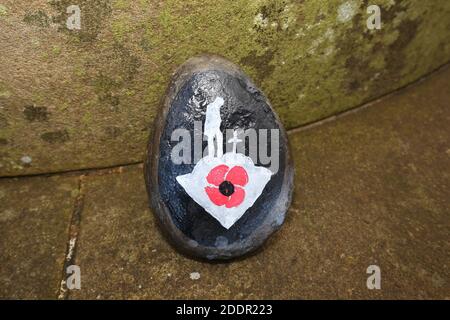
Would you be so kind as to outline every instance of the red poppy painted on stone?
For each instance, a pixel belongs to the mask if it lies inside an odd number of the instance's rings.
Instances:
[[[238,207],[244,200],[245,196],[245,186],[248,182],[248,176],[246,170],[240,166],[235,166],[230,169],[227,165],[219,165],[211,170],[206,178],[207,182],[213,186],[204,187],[209,198],[215,205],[220,206],[225,205],[226,208]]]

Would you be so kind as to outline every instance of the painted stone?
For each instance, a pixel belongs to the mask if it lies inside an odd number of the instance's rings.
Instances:
[[[219,56],[203,55],[192,58],[182,65],[175,74],[162,103],[160,116],[155,122],[154,130],[149,143],[145,168],[146,184],[151,205],[165,234],[178,249],[192,256],[209,259],[227,259],[243,255],[258,248],[275,231],[283,224],[291,199],[293,184],[293,173],[286,133],[267,99],[262,93],[237,66]]]

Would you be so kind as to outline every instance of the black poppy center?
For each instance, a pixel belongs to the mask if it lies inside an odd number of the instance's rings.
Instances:
[[[231,196],[234,192],[234,186],[231,182],[227,181],[223,181],[219,186],[219,191],[225,196]]]

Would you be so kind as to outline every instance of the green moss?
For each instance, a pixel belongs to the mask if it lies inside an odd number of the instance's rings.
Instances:
[[[57,45],[56,45],[52,47],[52,52],[54,55],[58,55],[60,54],[62,50],[61,46]]]
[[[0,98],[9,98],[11,96],[11,92],[9,90],[5,89],[4,89],[0,87]]]
[[[39,10],[35,12],[28,12],[24,15],[23,21],[28,24],[40,27],[48,27],[50,23],[50,19],[45,11]]]
[[[158,16],[158,20],[160,25],[164,30],[165,32],[170,31],[170,28],[173,23],[171,23],[173,18],[172,17],[170,12],[169,9],[163,9]],[[166,3],[169,4],[169,2]]]
[[[122,42],[131,29],[129,22],[127,19],[122,18],[121,20],[116,20],[112,22],[111,26],[111,30],[113,34],[116,41],[121,42]]]
[[[105,50],[105,55],[101,58],[108,61],[108,65],[99,65],[90,63],[86,65],[87,69],[84,75],[84,78],[87,84],[92,85],[97,95],[99,102],[113,111],[117,111],[123,95],[130,95],[126,93],[134,90],[129,88],[133,83],[133,81],[141,64],[140,59],[133,55],[131,51],[118,43],[113,43],[112,47],[108,47],[108,50]]]
[[[84,66],[79,65],[75,65],[73,70],[75,75],[78,77],[80,77],[84,76],[86,71],[84,67]]]
[[[8,13],[8,11],[7,7],[1,4],[0,5],[0,17],[2,16],[6,16]]]
[[[125,10],[129,8],[130,4],[128,1],[124,0],[114,0],[112,6],[113,9],[116,10]]]
[[[144,30],[143,31],[142,37],[139,43],[140,47],[146,52],[148,52],[155,47],[154,46],[153,42],[154,43],[156,36],[152,29],[148,27],[147,28],[145,24],[140,27]]]

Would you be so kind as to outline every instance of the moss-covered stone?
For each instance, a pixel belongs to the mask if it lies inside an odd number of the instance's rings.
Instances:
[[[67,7],[73,3],[68,0],[36,1],[30,8],[29,1],[5,1],[0,10],[0,27],[3,31],[0,46],[0,119],[9,125],[0,127],[0,138],[9,142],[1,148],[0,175],[16,175],[91,167],[100,167],[142,160],[149,125],[157,112],[158,104],[173,71],[192,55],[207,52],[222,55],[241,66],[266,93],[287,128],[293,128],[356,106],[412,82],[450,60],[450,4],[447,0],[428,3],[416,0],[397,1],[387,0],[377,1],[382,10],[382,30],[368,30],[366,26],[368,1],[346,1],[242,0],[232,1],[180,0],[102,1],[84,0],[78,2],[81,10],[81,30],[66,29]],[[48,121],[28,121],[22,114],[28,105],[46,108],[49,114]],[[41,138],[45,133],[65,130],[70,138],[55,144]],[[19,160],[26,153],[33,157],[33,165],[23,169]],[[111,127],[118,128],[113,135],[108,133]]]

